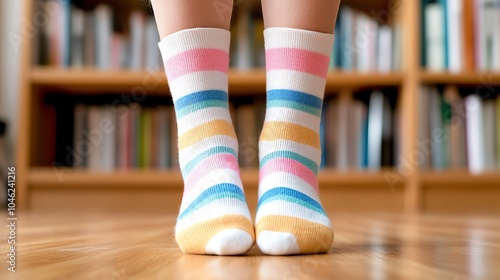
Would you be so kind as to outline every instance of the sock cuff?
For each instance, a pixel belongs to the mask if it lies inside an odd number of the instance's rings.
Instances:
[[[164,61],[165,61],[178,54],[189,50],[198,49],[217,49],[229,53],[230,39],[230,33],[228,30],[217,28],[193,28],[179,31],[169,35],[162,39],[158,44],[161,53]]]
[[[265,46],[266,51],[275,48],[295,48],[314,52],[329,56],[330,56],[333,47],[334,35],[329,33],[324,33],[315,31],[300,29],[281,27],[272,27],[264,30]]]

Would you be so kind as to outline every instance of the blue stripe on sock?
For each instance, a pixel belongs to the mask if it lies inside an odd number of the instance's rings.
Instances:
[[[314,107],[302,104],[297,102],[285,100],[268,100],[267,103],[267,108],[279,107],[280,108],[289,108],[299,110],[319,117],[321,114],[321,110]]]
[[[245,202],[244,194],[240,188],[236,185],[228,183],[223,183],[212,186],[200,194],[183,212],[179,214],[178,219],[181,219],[187,216],[193,212],[214,201],[215,200],[229,198],[234,198]]]
[[[287,158],[295,160],[307,167],[316,174],[318,173],[318,166],[314,161],[299,154],[289,151],[284,150],[280,150],[271,153],[267,155],[260,160],[260,167],[264,166],[269,160],[276,158]]]
[[[285,200],[289,202],[301,205],[316,212],[326,215],[326,214],[322,206],[318,202],[306,195],[302,193],[292,189],[284,187],[277,187],[268,191],[261,196],[258,203],[257,210],[263,205],[269,202],[277,200]]]
[[[182,169],[182,173],[185,174],[189,174],[195,166],[199,164],[202,160],[212,155],[224,153],[234,155],[232,156],[237,157],[237,154],[235,150],[231,148],[223,146],[216,146],[210,148],[203,152],[198,155],[193,159]]]
[[[203,109],[213,107],[228,108],[228,103],[227,101],[217,100],[209,100],[207,101],[200,102],[190,105],[183,107],[185,108],[175,110],[176,115],[177,119],[179,119],[189,114],[197,111]]]
[[[205,90],[207,91],[202,91],[191,93],[185,96],[180,98],[174,102],[175,108],[176,110],[180,110],[185,107],[191,105],[195,104],[199,102],[202,102],[210,100],[228,101],[228,95],[225,91],[219,90]]]
[[[319,98],[310,94],[305,93],[297,91],[285,89],[277,89],[273,90],[269,90],[267,93],[267,97],[268,101],[279,100],[293,101],[296,102],[319,109],[323,108],[322,107],[322,99]]]

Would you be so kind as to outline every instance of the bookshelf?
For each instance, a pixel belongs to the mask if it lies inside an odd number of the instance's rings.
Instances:
[[[440,171],[420,170],[413,155],[416,145],[420,112],[417,105],[420,86],[424,84],[463,85],[479,85],[485,82],[493,84],[500,84],[500,73],[476,72],[447,73],[423,70],[420,64],[420,1],[406,0],[392,1],[384,0],[370,1],[369,5],[364,1],[341,1],[368,14],[386,15],[387,10],[391,11],[389,22],[402,28],[402,67],[400,71],[384,73],[333,70],[328,75],[326,86],[326,96],[341,95],[352,95],[358,91],[388,87],[398,89],[399,119],[401,123],[401,155],[411,167],[411,171],[401,171],[394,168],[382,169],[378,171],[341,171],[331,168],[321,169],[319,178],[323,203],[332,203],[340,209],[380,211],[405,211],[409,213],[430,212],[449,212],[462,209],[466,205],[471,205],[470,211],[500,211],[500,206],[484,198],[500,194],[500,172],[492,172],[475,175],[466,170]],[[42,147],[36,145],[40,131],[35,128],[37,113],[43,101],[40,97],[47,92],[55,91],[67,94],[97,95],[103,92],[126,92],[137,86],[148,83],[148,94],[161,96],[168,93],[168,84],[162,71],[97,70],[92,68],[74,69],[61,69],[56,67],[32,66],[32,42],[22,44],[21,93],[19,114],[20,122],[17,160],[18,174],[18,203],[24,209],[56,208],[107,209],[176,209],[182,192],[182,179],[179,171],[132,170],[127,171],[100,172],[45,166],[39,166],[33,158]],[[265,96],[265,72],[261,70],[231,70],[229,74],[229,92],[232,97]],[[258,169],[244,169],[241,173],[250,206],[255,206],[258,175]],[[24,18],[32,18],[36,0],[24,0]],[[451,201],[445,208],[439,201]],[[477,200],[472,205],[468,198]],[[396,5],[398,10],[391,9]]]

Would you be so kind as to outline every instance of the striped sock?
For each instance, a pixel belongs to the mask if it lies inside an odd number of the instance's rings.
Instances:
[[[177,32],[166,37],[159,44],[175,108],[179,135],[178,144],[180,165],[184,182],[184,192],[175,231],[176,241],[184,253],[228,255],[243,254],[254,244],[254,231],[241,182],[237,157],[238,145],[228,108],[228,72],[230,32],[226,30],[213,28],[196,28]]]
[[[326,252],[331,246],[333,239],[333,233],[330,222],[320,202],[317,176],[321,156],[319,132],[321,110],[326,77],[334,35],[304,30],[287,28],[269,28],[264,31],[266,54],[267,86],[267,108],[265,121],[259,144],[260,170],[259,199],[256,220],[256,233],[258,246],[265,254],[280,255],[316,253]]]

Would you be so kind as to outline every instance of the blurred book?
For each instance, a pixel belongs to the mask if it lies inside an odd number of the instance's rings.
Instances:
[[[368,94],[369,103],[367,107],[365,102],[356,98],[350,94],[346,93],[342,93],[338,97],[327,101],[324,114],[325,118],[325,138],[326,166],[335,168],[341,171],[368,169],[379,170],[382,166],[393,167],[397,153],[395,149],[396,136],[394,126],[393,110],[388,96],[380,91],[374,91]]]
[[[39,128],[46,132],[41,141],[49,148],[43,161],[76,168],[107,172],[116,170],[137,169],[178,169],[177,126],[173,105],[166,105],[167,97],[161,97],[160,103],[155,100],[146,102],[126,104],[116,104],[114,95],[95,96],[50,94],[45,111],[48,118],[53,110],[52,121]],[[380,90],[356,95],[345,92],[332,99],[328,99],[323,106],[320,135],[322,154],[320,167],[329,167],[343,171],[368,169],[378,169],[384,166],[390,167],[394,165],[396,135],[394,127],[394,113],[390,96]],[[258,139],[264,120],[266,106],[263,98],[245,98],[229,102],[239,143],[239,159],[241,168],[258,168]],[[55,124],[52,129],[50,124]]]
[[[468,168],[470,172],[475,173],[495,170],[500,168],[499,160],[500,128],[499,124],[500,98],[497,96],[483,100],[478,94],[468,94],[464,98],[456,86],[449,85],[444,88],[432,87],[422,87],[419,97],[419,107],[424,106],[429,114],[422,114],[419,127],[418,149],[424,156],[419,158],[421,169],[461,169]],[[430,154],[430,165],[429,160],[428,154]]]
[[[379,170],[381,166],[382,158],[382,142],[383,136],[384,114],[384,108],[385,98],[382,92],[378,91],[374,91],[370,97],[368,113],[368,139],[369,139],[367,152],[368,156],[368,169],[375,170]]]
[[[422,0],[422,44],[421,48],[422,54],[422,65],[431,70],[459,72],[467,70],[488,71],[500,71],[500,0]]]
[[[121,169],[141,168],[148,169],[166,169],[171,167],[171,150],[177,152],[177,135],[171,133],[176,131],[169,126],[175,125],[175,118],[172,120],[173,106],[159,105],[152,107],[134,103],[127,105],[105,105],[77,103],[74,107],[66,104],[56,104],[47,108],[55,108],[58,123],[55,129],[55,143],[47,143],[47,148],[55,147],[54,153],[56,164],[78,168],[100,171],[110,171]],[[62,147],[61,145],[71,140],[73,142]],[[68,131],[72,132],[69,139]],[[51,160],[47,158],[44,162]]]
[[[463,99],[459,94],[457,87],[453,86],[449,86],[445,88],[444,97],[451,106],[451,117],[449,125],[449,145],[448,149],[449,153],[449,167],[455,169],[463,169],[467,167],[466,148],[465,119],[465,105]]]
[[[467,132],[468,165],[470,172],[476,173],[484,171],[486,166],[485,161],[484,133],[483,112],[483,104],[481,98],[477,95],[470,95],[465,98],[465,103],[467,114],[466,120]]]
[[[128,68],[134,70],[148,69],[153,70],[159,70],[162,66],[161,56],[157,44],[160,40],[154,18],[140,10],[134,10],[128,16],[127,27],[121,27],[119,33],[115,27],[122,24],[115,22],[114,8],[107,4],[99,4],[92,10],[84,10],[72,4],[71,0],[48,0],[37,8],[46,9],[56,7],[60,12],[53,17],[48,18],[48,23],[33,40],[33,60],[35,64],[63,67],[93,67],[104,70]],[[126,33],[122,30],[130,30]]]
[[[401,41],[400,31],[397,26],[390,26],[385,24],[381,24],[371,17],[348,6],[342,6],[339,11],[335,31],[335,39],[330,64],[330,68],[335,68],[348,71],[355,70],[367,72],[372,71],[377,71],[386,72],[398,70],[400,66],[401,45]]]
[[[425,64],[430,70],[440,71],[446,69],[445,62],[446,55],[445,44],[445,32],[443,23],[444,21],[444,8],[441,4],[436,2],[437,3],[430,3],[424,6],[425,20],[424,36],[426,53]]]
[[[95,9],[94,13],[95,15],[95,42],[96,46],[95,53],[95,66],[100,69],[107,70],[111,68],[112,39],[113,29],[113,12],[111,7],[107,5],[103,4],[99,4]]]

